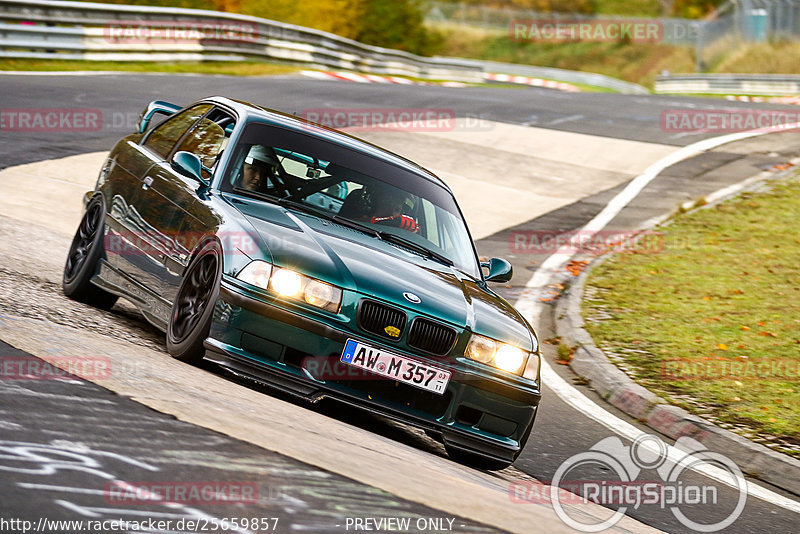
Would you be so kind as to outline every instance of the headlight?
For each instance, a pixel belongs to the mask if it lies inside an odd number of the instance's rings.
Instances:
[[[527,353],[518,348],[505,344],[500,346],[495,354],[494,360],[497,367],[508,372],[515,372],[519,370],[526,361]]]
[[[305,287],[303,296],[305,301],[309,304],[323,308],[333,303],[338,303],[341,297],[340,290],[337,295],[338,288],[317,280],[310,280]]]
[[[466,356],[471,359],[484,363],[491,364],[493,360],[495,351],[497,350],[497,342],[489,338],[473,334],[467,347]]]
[[[540,356],[535,353],[531,353],[528,358],[528,361],[523,373],[523,377],[533,380],[539,380],[540,362]]]
[[[237,278],[248,283],[264,289],[268,288],[269,281],[272,270],[272,264],[262,261],[256,260],[249,263],[237,276]]]
[[[236,277],[241,280],[264,289],[269,289],[283,297],[303,301],[313,306],[335,313],[339,311],[343,291],[337,287],[285,268],[275,268],[267,262],[256,260],[246,266]]]
[[[510,373],[521,375],[525,369],[529,354],[521,349],[512,345],[500,342],[484,336],[473,334],[468,344],[465,352],[465,356],[470,359],[491,365],[497,368]]]
[[[299,298],[303,285],[303,280],[300,274],[288,269],[276,269],[271,279],[271,289],[284,297],[295,298]]]

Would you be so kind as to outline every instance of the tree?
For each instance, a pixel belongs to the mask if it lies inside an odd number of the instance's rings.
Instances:
[[[379,46],[399,49],[422,54],[428,53],[434,43],[435,37],[424,27],[424,17],[420,6],[417,0],[348,0],[352,7],[348,10],[357,22],[357,29],[353,38],[364,43]]]

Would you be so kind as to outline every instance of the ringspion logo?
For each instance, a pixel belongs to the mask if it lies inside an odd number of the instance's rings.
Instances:
[[[629,446],[616,436],[603,439],[586,451],[571,456],[558,467],[549,486],[543,486],[539,483],[515,482],[509,485],[509,500],[519,504],[548,502],[562,521],[571,528],[580,532],[600,532],[615,526],[630,508],[636,510],[642,507],[655,507],[669,511],[683,526],[698,532],[715,532],[725,529],[736,521],[743,511],[747,497],[747,483],[739,467],[726,456],[713,452],[697,441],[688,437],[680,437],[672,449],[655,435],[642,435]],[[693,478],[689,473],[697,467],[710,467],[718,470],[726,485],[735,488],[737,495],[736,499],[722,498],[716,484]],[[588,516],[568,504],[579,503],[598,503],[609,508],[605,517]],[[696,505],[714,506],[722,513],[711,518]],[[603,478],[585,477],[587,473],[604,473]]]

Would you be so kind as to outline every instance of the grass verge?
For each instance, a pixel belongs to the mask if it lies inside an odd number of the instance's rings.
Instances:
[[[652,43],[610,42],[572,42],[556,43],[515,41],[511,39],[507,30],[483,28],[449,23],[438,23],[430,25],[440,37],[440,43],[436,53],[442,55],[551,67],[598,73],[643,85],[652,89],[656,77],[663,71],[674,73],[695,73],[695,53],[692,47]],[[790,74],[797,73],[797,66],[800,61],[800,43],[785,41],[754,44],[732,43],[719,60],[710,66],[710,73],[745,73]]]
[[[253,76],[276,75],[294,72],[301,69],[295,66],[262,62],[176,62],[172,63],[160,62],[122,62],[100,61],[55,60],[18,59],[1,59],[0,64],[0,71],[117,71],[161,73],[187,73]]]
[[[790,179],[770,183],[757,192],[746,193],[723,203],[677,216],[672,223],[662,228],[664,248],[655,254],[616,254],[594,269],[588,280],[583,305],[586,327],[597,344],[641,385],[688,410],[794,456],[800,456],[800,227],[795,223],[800,217],[800,172]]]
[[[677,72],[694,72],[694,51],[685,47],[657,44],[639,44],[615,42],[581,42],[559,43],[525,42],[513,41],[506,30],[479,28],[464,25],[448,24],[433,25],[441,37],[441,44],[436,53],[441,55],[569,69],[602,74],[652,87],[656,77],[662,70]]]
[[[304,67],[260,62],[176,62],[172,63],[140,62],[119,62],[63,60],[55,60],[1,59],[0,64],[0,72],[6,71],[113,71],[155,73],[188,73],[245,76],[262,76],[286,74],[302,70]],[[572,83],[582,91],[589,92],[614,92],[608,89]],[[436,84],[450,81],[445,79],[431,79],[402,76],[410,80]],[[469,86],[481,86],[490,85],[495,87],[499,85],[510,88],[520,88],[524,86],[509,84],[465,83]]]

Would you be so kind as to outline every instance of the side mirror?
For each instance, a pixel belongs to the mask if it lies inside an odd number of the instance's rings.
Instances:
[[[203,166],[201,161],[196,155],[186,151],[178,151],[173,157],[171,165],[174,170],[185,176],[196,180],[205,185],[207,185],[206,180],[203,179],[202,172]]]
[[[513,276],[513,268],[510,262],[504,259],[498,258],[492,258],[489,262],[481,263],[481,267],[488,268],[489,274],[485,277],[485,281],[490,282],[509,282]]]

